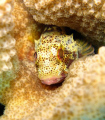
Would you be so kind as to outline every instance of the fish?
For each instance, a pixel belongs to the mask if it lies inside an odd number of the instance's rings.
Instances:
[[[94,47],[90,44],[84,40],[82,40],[78,39],[74,40],[73,35],[73,33],[69,35],[67,35],[63,27],[51,26],[47,27],[46,26],[40,37],[38,40],[34,40],[35,42],[35,51],[34,55],[35,59],[35,65],[37,69],[38,78],[40,79],[43,84],[50,85],[59,83],[64,81],[68,74],[69,67],[73,61],[78,59],[79,58],[84,56],[93,55],[94,53]]]

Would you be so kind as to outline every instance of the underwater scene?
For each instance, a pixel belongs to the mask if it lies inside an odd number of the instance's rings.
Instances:
[[[35,0],[0,0],[0,120],[105,120],[105,1],[103,0]]]

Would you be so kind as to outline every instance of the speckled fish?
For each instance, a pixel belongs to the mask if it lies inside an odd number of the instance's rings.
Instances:
[[[53,26],[54,27],[46,27],[39,40],[35,40],[35,62],[37,69],[38,74],[38,78],[40,79],[42,83],[49,85],[59,83],[63,81],[67,75],[68,73],[68,69],[71,63],[75,60],[81,57],[89,55],[94,54],[94,48],[89,44],[85,41],[81,40],[74,40],[73,38],[73,34],[69,35],[66,35],[64,29],[62,28],[57,27]]]

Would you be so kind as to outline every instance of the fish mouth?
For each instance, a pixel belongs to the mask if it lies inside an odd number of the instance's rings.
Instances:
[[[57,77],[53,77],[49,78],[51,77],[45,79],[41,79],[41,81],[43,84],[50,85],[59,83],[63,82],[66,77],[67,76],[63,76],[58,78]]]

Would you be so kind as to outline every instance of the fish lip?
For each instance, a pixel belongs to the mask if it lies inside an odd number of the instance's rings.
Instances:
[[[65,76],[58,78],[54,78],[42,79],[41,80],[42,83],[48,85],[57,84],[63,82],[66,77],[67,76]]]

